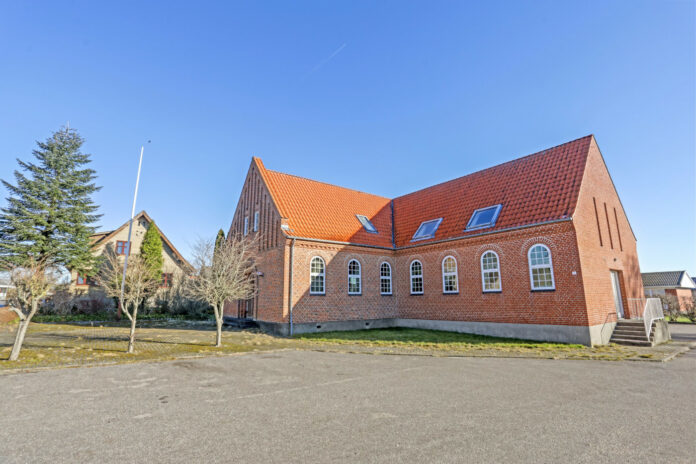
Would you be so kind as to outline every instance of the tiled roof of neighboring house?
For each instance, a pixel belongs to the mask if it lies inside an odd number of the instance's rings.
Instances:
[[[679,287],[685,271],[667,271],[665,272],[660,272],[642,273],[641,275],[644,288],[645,287]]]
[[[579,139],[446,182],[395,198],[392,212],[391,199],[265,169],[260,159],[254,159],[281,215],[289,220],[289,236],[389,247],[393,247],[392,232],[396,247],[418,244],[570,218],[574,212],[593,135],[589,135]],[[475,209],[502,204],[497,221],[493,227],[464,232]],[[422,222],[443,217],[434,238],[411,243],[412,237]],[[355,214],[365,214],[379,231],[378,235],[365,232]]]
[[[118,233],[129,226],[130,220],[125,222],[122,226],[112,231],[104,232],[100,232],[93,234],[90,238],[92,241],[92,247],[95,247],[110,240]],[[191,265],[179,252],[160,229],[159,230],[161,239],[167,244],[177,258],[188,268],[192,269]],[[132,218],[134,222],[142,217],[150,223],[154,222],[150,216],[143,210]]]

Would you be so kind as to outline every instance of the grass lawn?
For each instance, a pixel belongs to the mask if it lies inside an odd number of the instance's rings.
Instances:
[[[438,355],[469,356],[499,356],[580,359],[597,359],[612,360],[635,359],[650,359],[656,356],[653,348],[646,350],[641,348],[615,345],[592,347],[576,344],[569,344],[491,337],[479,335],[430,330],[402,328],[390,328],[340,332],[329,332],[297,335],[295,338],[318,348],[335,346],[340,351],[342,346],[344,351],[369,352],[395,354],[419,354],[430,353]]]
[[[669,316],[665,316],[665,320],[666,320],[669,322],[691,323],[693,323],[691,320],[686,317],[682,316],[677,318],[676,320],[672,320]]]

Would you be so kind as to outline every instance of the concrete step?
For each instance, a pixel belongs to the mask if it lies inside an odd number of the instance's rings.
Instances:
[[[631,330],[620,328],[622,329],[615,329],[613,333],[617,335],[620,334],[640,336],[645,338],[647,336],[646,335],[644,330]]]
[[[652,342],[645,339],[641,340],[634,339],[616,338],[612,337],[610,342],[622,345],[637,346],[644,346],[649,347],[654,346]]]

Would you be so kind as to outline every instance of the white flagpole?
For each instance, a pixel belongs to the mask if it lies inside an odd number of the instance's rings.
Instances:
[[[124,266],[123,271],[120,302],[122,302],[125,288],[125,283],[128,257],[130,253],[131,249],[131,238],[133,221],[135,212],[139,181],[141,170],[143,156],[144,150],[144,144],[141,148],[139,163],[136,181],[133,201],[128,234],[127,249],[125,253]]]

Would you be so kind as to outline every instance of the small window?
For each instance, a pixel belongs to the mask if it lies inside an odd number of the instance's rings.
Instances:
[[[528,254],[531,286],[532,290],[551,290],[555,289],[551,254],[548,247],[542,244],[538,244],[531,247]]]
[[[128,241],[117,241],[116,244],[116,254],[119,255],[123,255],[130,254],[129,251]]]
[[[443,293],[458,293],[458,285],[457,264],[455,258],[451,256],[447,256],[449,257],[444,258],[442,262],[443,288]]]
[[[380,293],[383,295],[392,295],[392,282],[391,267],[389,263],[383,262],[380,266]]]
[[[323,259],[319,257],[315,257],[311,259],[310,268],[310,294],[325,294],[325,264]]]
[[[259,213],[257,210],[254,214],[253,231],[256,232],[258,231],[259,225]]]
[[[421,224],[414,235],[411,241],[423,240],[435,237],[435,234],[439,226],[442,221],[442,218],[426,221]]]
[[[470,219],[465,230],[472,230],[484,228],[493,227],[495,224],[501,209],[503,205],[499,204],[499,205],[492,206],[475,210]]]
[[[410,284],[411,294],[423,294],[423,270],[421,262],[416,260],[411,263],[410,268]]]
[[[172,273],[162,273],[161,278],[161,282],[160,287],[165,288],[170,288],[172,284],[172,280],[173,276]]]
[[[487,251],[482,255],[481,260],[482,284],[483,292],[501,292],[501,287],[500,268],[498,255],[492,251]]]
[[[244,225],[243,234],[245,237],[248,233],[249,221],[249,217],[247,216],[245,216],[244,221]]]
[[[377,229],[374,226],[371,222],[365,215],[361,215],[357,214],[356,216],[359,221],[366,231],[370,233],[378,233]]]
[[[84,286],[89,285],[90,281],[90,280],[87,276],[78,273],[76,279],[76,285],[80,286]]]
[[[348,294],[354,295],[361,294],[361,268],[360,263],[356,260],[351,260],[348,265]]]

